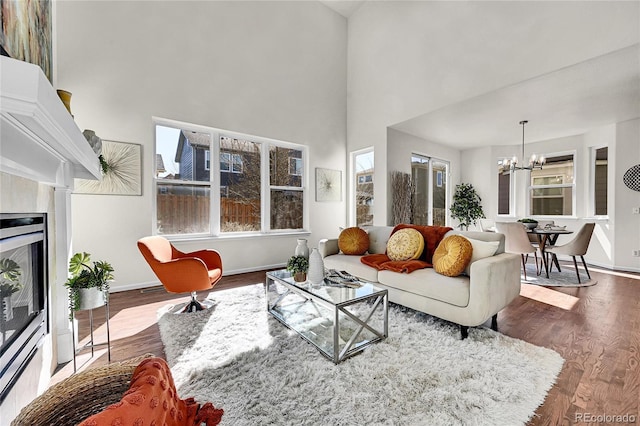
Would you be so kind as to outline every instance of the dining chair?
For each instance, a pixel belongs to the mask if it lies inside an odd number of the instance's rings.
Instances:
[[[546,248],[546,253],[552,255],[557,261],[557,255],[559,254],[572,256],[574,265],[579,283],[581,283],[579,270],[577,265],[576,256],[580,256],[583,265],[588,278],[591,279],[587,266],[583,256],[586,254],[595,225],[595,223],[585,223],[581,228],[573,239],[567,243],[562,245],[557,245]]]
[[[496,231],[505,235],[505,252],[519,254],[521,255],[523,272],[525,281],[527,279],[526,272],[526,260],[525,255],[532,253],[534,254],[536,266],[536,274],[540,272],[539,270],[537,252],[538,249],[530,243],[525,227],[520,222],[496,222]]]
[[[494,232],[495,230],[495,221],[492,219],[479,219],[479,224],[481,231],[486,232]]]
[[[137,245],[142,255],[167,291],[173,293],[191,293],[191,300],[181,312],[193,312],[206,309],[206,307],[196,299],[197,291],[210,289],[222,278],[222,261],[218,252],[210,249],[187,253],[182,252],[175,248],[166,238],[159,236],[149,236],[138,240]]]

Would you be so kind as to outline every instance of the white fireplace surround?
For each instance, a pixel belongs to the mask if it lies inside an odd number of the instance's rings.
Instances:
[[[56,343],[57,364],[72,360],[72,334],[68,317],[67,292],[63,285],[67,278],[66,271],[71,248],[71,196],[74,178],[101,179],[101,174],[97,157],[59,98],[56,91],[38,66],[6,57],[0,55],[0,171],[54,187],[54,235],[50,236],[49,265],[55,272],[50,275],[52,332]],[[2,206],[4,211],[12,206]]]

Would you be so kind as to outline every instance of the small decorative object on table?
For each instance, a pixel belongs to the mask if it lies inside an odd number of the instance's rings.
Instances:
[[[299,255],[295,255],[290,257],[287,263],[286,269],[294,274],[294,281],[298,282],[302,282],[306,281],[307,277],[306,277],[309,266],[309,260],[304,256]]]
[[[518,222],[522,223],[525,227],[529,229],[533,229],[537,228],[538,224],[538,223],[536,220],[528,218],[522,218],[524,219],[519,219]]]
[[[307,240],[305,239],[297,239],[297,245],[294,252],[294,255],[298,256],[302,256],[308,259],[309,257],[309,249],[307,245]]]
[[[354,288],[358,288],[362,286],[358,278],[350,274],[346,271],[338,271],[333,269],[329,269],[325,278],[325,281],[330,285],[344,286]]]

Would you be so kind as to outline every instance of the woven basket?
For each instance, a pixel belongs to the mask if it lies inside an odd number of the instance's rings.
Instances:
[[[76,425],[86,418],[101,411],[110,405],[120,401],[124,393],[128,390],[133,372],[140,362],[145,359],[154,356],[152,353],[121,362],[89,369],[74,375],[54,385],[21,410],[20,414],[12,421],[11,426],[39,426]]]

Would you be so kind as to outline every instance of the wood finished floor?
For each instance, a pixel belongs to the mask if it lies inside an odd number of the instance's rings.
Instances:
[[[556,383],[548,393],[545,403],[539,407],[529,425],[553,425],[596,424],[579,421],[589,416],[635,416],[635,424],[639,424],[640,386],[640,274],[617,272],[591,267],[591,274],[598,282],[596,286],[579,288],[554,288],[523,285],[520,296],[498,314],[499,329],[503,334],[555,350],[566,360]],[[113,362],[150,352],[158,356],[165,357],[156,320],[156,310],[166,304],[187,301],[187,297],[168,294],[161,287],[144,291],[136,290],[111,294],[110,312],[111,356]],[[215,291],[264,282],[264,271],[224,277],[216,287]],[[78,356],[78,364],[81,369],[108,363],[106,351],[101,344],[91,360],[86,353]],[[106,341],[104,315],[98,308],[94,313],[95,338],[98,343]],[[87,312],[78,314],[80,337],[86,336],[89,331]],[[68,363],[57,372],[52,381],[56,382],[73,373],[73,363]],[[597,424],[614,424],[612,417]],[[198,298],[204,298],[210,292],[202,292]]]

